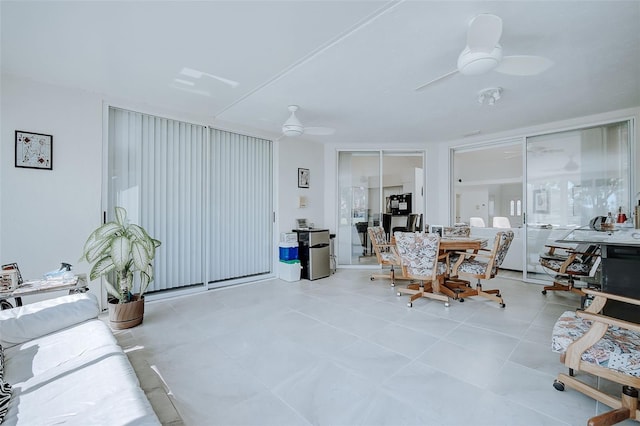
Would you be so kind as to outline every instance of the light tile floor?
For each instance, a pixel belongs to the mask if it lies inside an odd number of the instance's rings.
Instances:
[[[501,277],[486,283],[485,288],[500,288],[507,308],[481,298],[469,298],[463,303],[452,301],[448,309],[440,302],[421,298],[408,309],[406,296],[397,297],[387,280],[369,281],[370,270],[340,270],[329,278],[313,281],[288,282],[273,280],[147,303],[143,325],[117,334],[118,339],[160,373],[185,424],[196,425],[584,425],[588,418],[607,408],[571,389],[561,393],[552,388],[553,377],[564,369],[550,347],[551,328],[561,312],[578,307],[578,295],[557,292],[541,295],[541,286]]]

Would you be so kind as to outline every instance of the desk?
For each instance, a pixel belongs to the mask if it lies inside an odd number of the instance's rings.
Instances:
[[[555,242],[578,244],[583,243],[600,245],[602,261],[601,286],[603,292],[640,299],[640,285],[637,281],[637,274],[640,269],[640,231],[630,228],[623,228],[612,232],[599,232],[590,230],[576,229],[562,239]],[[609,300],[603,311],[606,315],[638,323],[640,322],[640,310],[636,307],[623,303]]]
[[[38,294],[63,290],[69,290],[69,294],[78,293],[83,293],[88,290],[87,285],[86,275],[82,275],[74,276],[71,280],[55,279],[26,281],[13,290],[0,291],[0,306],[2,310],[14,308],[7,298],[14,298],[17,307],[22,306],[22,296]]]

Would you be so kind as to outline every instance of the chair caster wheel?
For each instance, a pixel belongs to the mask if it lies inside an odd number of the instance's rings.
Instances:
[[[544,296],[545,294],[546,296],[547,292],[546,290],[542,290],[541,292]]]
[[[400,294],[402,293],[398,292],[396,294],[398,297],[402,295]]]
[[[501,295],[502,294],[498,293],[497,292],[496,297],[501,297]]]
[[[408,302],[410,303],[407,303],[407,307],[411,308],[412,306],[412,302]]]
[[[450,303],[449,302],[445,302],[444,305],[445,307],[449,307],[450,305]]]
[[[391,287],[395,287],[395,283],[391,283]]]
[[[565,389],[565,385],[561,382],[557,380],[554,380],[553,386],[556,390],[560,391],[564,391]]]
[[[459,298],[461,299],[458,299],[460,303],[464,302],[464,298]]]
[[[506,305],[503,303],[501,303],[500,306],[501,308],[505,308]]]
[[[371,278],[370,276],[370,281],[374,281],[375,279],[376,278],[372,276]]]

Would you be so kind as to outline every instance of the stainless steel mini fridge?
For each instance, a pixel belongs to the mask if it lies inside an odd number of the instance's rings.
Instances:
[[[298,234],[299,250],[299,256],[302,268],[302,278],[312,280],[328,277],[330,274],[330,237],[329,230],[317,229],[309,230],[295,230]]]

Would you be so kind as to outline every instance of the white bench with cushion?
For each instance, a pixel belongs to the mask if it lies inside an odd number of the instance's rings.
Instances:
[[[160,425],[159,421],[139,384],[131,364],[106,324],[98,319],[99,309],[96,297],[89,293],[71,295],[43,301],[8,310],[0,311],[0,339],[4,352],[4,382],[11,385],[12,393],[2,425],[33,425],[56,424],[81,425]]]

